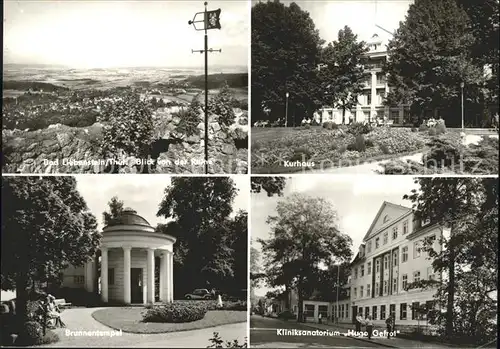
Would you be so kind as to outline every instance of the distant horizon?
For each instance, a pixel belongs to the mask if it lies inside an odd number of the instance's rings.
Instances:
[[[55,67],[60,68],[88,70],[97,69],[101,70],[112,69],[149,69],[153,68],[172,69],[180,69],[185,70],[189,69],[196,70],[201,70],[205,68],[202,66],[170,66],[166,65],[134,66],[119,66],[97,67],[81,67],[68,65],[58,64],[36,63],[3,63],[3,66],[22,66],[45,67]],[[209,63],[209,75],[211,69],[216,68],[239,69],[244,70],[249,68],[245,65],[232,65],[216,64],[210,65]]]

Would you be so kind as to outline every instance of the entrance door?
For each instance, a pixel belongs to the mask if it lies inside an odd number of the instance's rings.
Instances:
[[[143,289],[142,285],[143,283],[142,268],[131,268],[131,302],[134,303],[143,303]]]
[[[357,306],[353,306],[351,307],[352,311],[352,323],[354,324],[356,321],[357,312],[358,308]]]

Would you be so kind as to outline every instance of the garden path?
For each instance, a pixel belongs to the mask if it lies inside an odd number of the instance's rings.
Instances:
[[[213,337],[213,332],[219,332],[220,337],[224,340],[232,341],[236,339],[242,344],[247,334],[246,323],[240,323],[189,331],[154,334],[143,334],[127,333],[123,332],[122,336],[102,336],[98,337],[86,336],[73,336],[68,333],[70,331],[111,331],[113,330],[95,320],[92,316],[93,312],[102,308],[74,308],[65,310],[62,312],[61,316],[67,327],[64,329],[56,329],[55,332],[60,336],[60,341],[49,345],[44,345],[41,347],[164,347],[206,347],[211,344],[208,340]]]

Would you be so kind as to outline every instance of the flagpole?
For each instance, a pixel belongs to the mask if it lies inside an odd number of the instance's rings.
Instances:
[[[205,30],[204,43],[205,65],[205,174],[208,174],[208,37],[207,33],[208,21],[207,6],[207,2],[205,2]]]

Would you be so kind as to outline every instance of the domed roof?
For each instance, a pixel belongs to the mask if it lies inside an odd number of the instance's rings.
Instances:
[[[151,227],[151,226],[148,221],[139,215],[138,215],[136,211],[130,208],[125,208],[119,216],[107,225],[107,227],[115,226],[120,225],[140,225],[144,226]]]

